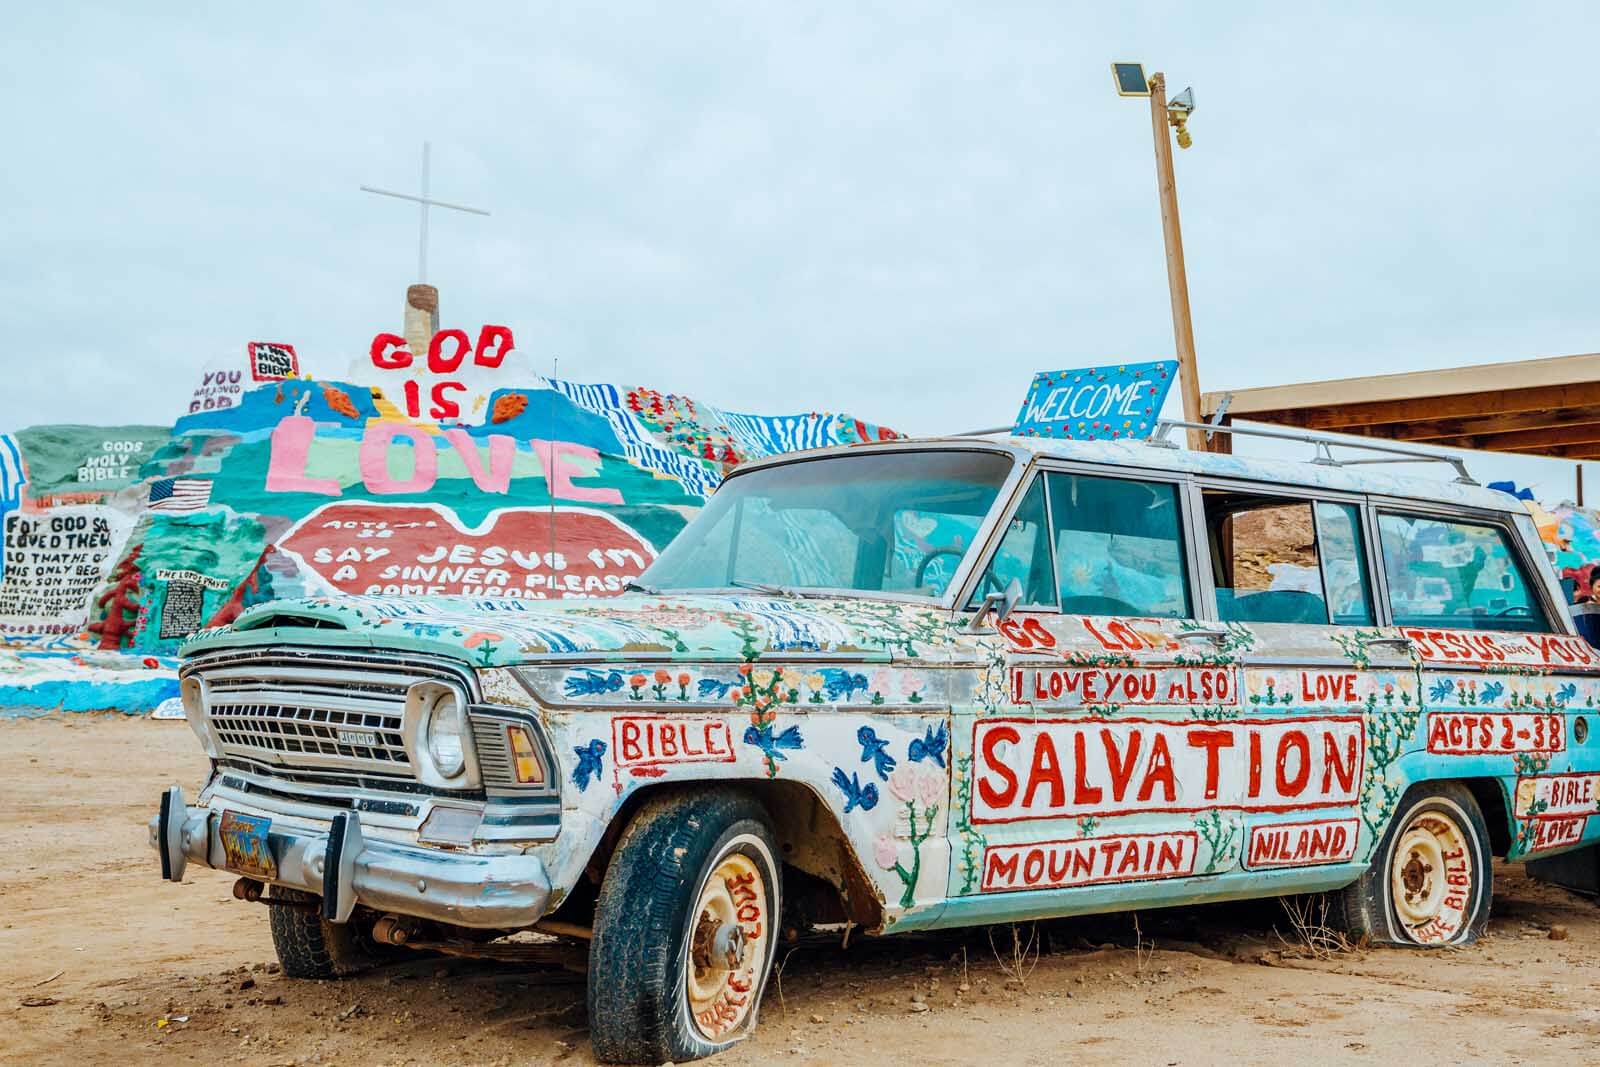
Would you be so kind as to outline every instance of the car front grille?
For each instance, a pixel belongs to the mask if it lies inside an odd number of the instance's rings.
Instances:
[[[407,745],[406,694],[410,686],[425,680],[450,681],[462,686],[466,679],[444,667],[433,667],[410,657],[402,661],[358,654],[343,655],[307,650],[272,648],[207,656],[185,666],[184,675],[199,677],[205,685],[207,716],[224,755],[282,769],[328,770],[410,780],[416,778]]]
[[[338,757],[343,763],[382,764],[398,769],[410,767],[403,736],[403,693],[400,705],[392,709],[357,710],[281,703],[214,702],[209,709],[211,723],[223,745],[237,752],[274,753]]]

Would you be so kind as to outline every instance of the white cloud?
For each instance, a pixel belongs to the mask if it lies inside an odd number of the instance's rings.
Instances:
[[[1197,92],[1193,150],[1179,154],[1179,178],[1203,383],[1215,388],[1586,351],[1597,347],[1595,175],[1600,161],[1585,84],[1597,21],[1586,4],[1540,6],[1537,15],[1493,5],[1456,4],[1429,18],[1368,4],[1068,10],[1064,4],[797,9],[729,4],[610,6],[282,5],[187,16],[37,6],[11,14],[0,92],[7,103],[7,165],[0,174],[0,319],[13,381],[0,395],[0,427],[47,421],[166,421],[198,367],[256,337],[294,341],[323,372],[336,374],[379,328],[393,328],[415,267],[415,219],[406,206],[357,193],[356,185],[411,186],[423,135],[435,142],[435,195],[492,209],[491,219],[436,213],[430,267],[451,323],[509,322],[539,367],[559,356],[564,376],[660,385],[746,411],[845,410],[916,432],[966,428],[1007,420],[1035,369],[1172,351],[1146,110],[1112,94],[1108,61],[1139,58]]]

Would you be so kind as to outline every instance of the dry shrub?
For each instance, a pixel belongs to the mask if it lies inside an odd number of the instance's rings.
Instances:
[[[1289,924],[1289,936],[1274,928],[1286,953],[1321,960],[1328,960],[1354,951],[1356,946],[1345,934],[1327,923],[1329,904],[1326,894],[1313,894],[1278,898]]]
[[[1037,923],[1029,923],[1027,937],[1023,937],[1017,924],[1009,925],[1010,945],[1004,947],[996,946],[993,928],[988,931],[989,943],[1002,971],[1010,981],[1015,981],[1023,991],[1027,992],[1027,981],[1037,966],[1040,955],[1040,941]]]

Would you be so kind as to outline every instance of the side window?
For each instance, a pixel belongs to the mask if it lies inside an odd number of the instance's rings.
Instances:
[[[1289,499],[1208,489],[1203,493],[1219,620],[1264,623],[1371,625],[1373,618],[1358,510],[1354,505]]]
[[[1396,624],[1445,628],[1548,632],[1548,620],[1504,529],[1495,525],[1383,512],[1378,521],[1391,610]]]
[[[1055,606],[1056,600],[1049,540],[1047,535],[1044,478],[1036,476],[1009,523],[1008,528],[980,582],[974,591],[969,607],[976,607],[987,593],[1005,590],[1013,578],[1021,584],[1023,594],[1020,604],[1024,606]]]
[[[1063,612],[1077,614],[1181,618],[1192,616],[1178,487],[1171,483],[1052,472],[1048,477],[1057,573]]]

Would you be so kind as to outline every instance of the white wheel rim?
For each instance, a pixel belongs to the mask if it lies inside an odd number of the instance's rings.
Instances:
[[[760,992],[760,979],[772,934],[766,881],[758,864],[741,851],[725,853],[702,885],[690,922],[685,949],[685,976],[683,993],[690,1018],[703,1040],[716,1043],[728,1040],[752,1018]]]
[[[1473,853],[1469,839],[1458,820],[1440,811],[1428,811],[1412,817],[1398,837],[1390,862],[1390,887],[1394,910],[1408,937],[1418,944],[1438,944],[1451,941],[1460,934],[1471,914],[1474,885]]]

